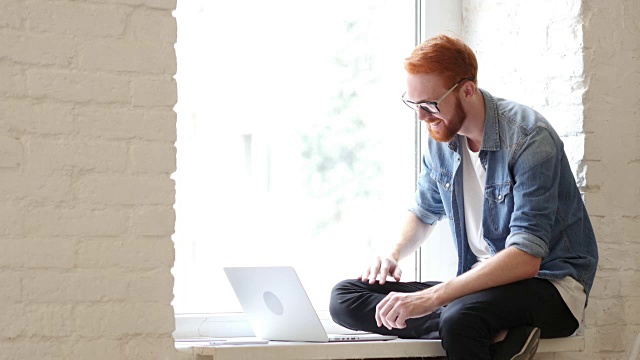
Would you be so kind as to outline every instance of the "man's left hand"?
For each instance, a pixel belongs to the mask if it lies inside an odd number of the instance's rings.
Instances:
[[[400,293],[390,292],[376,307],[375,319],[378,327],[383,326],[390,330],[394,328],[402,329],[406,327],[406,320],[412,318],[416,318],[424,316],[432,312],[439,307],[434,301],[432,296],[425,291],[410,293]]]

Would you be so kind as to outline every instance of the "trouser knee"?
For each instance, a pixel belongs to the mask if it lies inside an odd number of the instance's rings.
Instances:
[[[355,308],[353,303],[358,292],[359,288],[357,285],[358,280],[343,280],[334,286],[331,292],[329,311],[333,321],[342,326],[352,329],[357,329],[359,324],[359,320],[361,316]]]
[[[461,340],[469,337],[474,338],[483,333],[483,329],[482,318],[473,312],[464,310],[464,307],[448,307],[450,306],[444,308],[440,318],[440,325],[439,332],[442,340],[442,344],[445,348],[452,346],[452,342],[457,343]]]

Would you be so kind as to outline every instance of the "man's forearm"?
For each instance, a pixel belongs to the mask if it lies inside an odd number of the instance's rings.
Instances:
[[[401,232],[400,239],[392,250],[391,254],[397,261],[415,252],[416,250],[433,231],[434,226],[423,223],[416,215],[411,212],[409,212],[404,222]]]
[[[455,278],[426,290],[425,295],[435,297],[436,301],[440,306],[445,305],[463,296],[486,289],[515,282],[536,276],[539,270],[541,259],[537,258],[514,247],[509,247],[484,262],[479,266]]]

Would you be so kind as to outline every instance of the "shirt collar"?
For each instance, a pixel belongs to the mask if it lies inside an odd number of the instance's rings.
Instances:
[[[485,105],[485,119],[483,137],[482,145],[480,150],[492,151],[496,151],[500,149],[500,143],[498,119],[498,115],[496,102],[493,96],[486,90],[479,89],[483,97]],[[456,135],[448,144],[449,149],[456,152],[460,144],[459,135]]]
[[[500,149],[499,125],[498,122],[498,112],[496,102],[493,96],[485,90],[479,89],[484,98],[485,108],[485,120],[483,138],[481,150],[496,151]]]

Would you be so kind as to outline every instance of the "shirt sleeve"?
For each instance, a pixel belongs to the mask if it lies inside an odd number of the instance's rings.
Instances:
[[[445,215],[445,212],[441,197],[437,183],[431,176],[431,168],[427,158],[428,152],[422,156],[422,169],[417,184],[414,206],[408,210],[413,213],[425,224],[433,225]]]
[[[510,221],[510,233],[506,240],[505,247],[512,246],[539,258],[545,257],[549,251],[549,243],[558,204],[558,193],[561,164],[565,157],[562,143],[558,138],[557,142],[551,133],[544,127],[538,127],[520,143],[520,150],[515,153],[512,162],[513,174],[515,179],[513,188],[514,202],[514,209]]]

